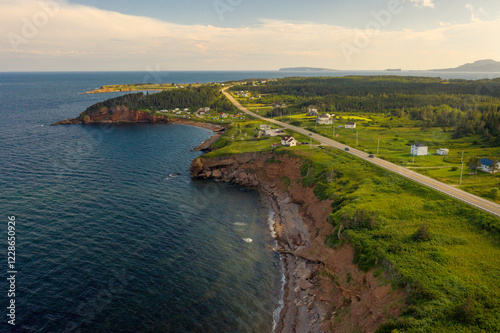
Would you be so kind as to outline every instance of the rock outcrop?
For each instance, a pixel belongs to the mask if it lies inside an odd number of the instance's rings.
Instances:
[[[284,306],[275,332],[373,332],[390,317],[398,317],[405,308],[406,293],[402,290],[393,288],[384,274],[376,277],[373,271],[363,272],[353,263],[354,255],[353,248],[347,244],[335,249],[325,246],[325,237],[333,232],[333,227],[326,219],[332,210],[331,201],[317,200],[312,188],[302,187],[300,171],[302,160],[287,155],[277,156],[272,153],[247,153],[232,156],[208,159],[203,157],[194,160],[191,165],[191,175],[196,178],[209,178],[257,188],[266,194],[275,212],[275,225],[274,229],[279,247],[275,250],[280,253],[284,263],[286,280],[284,298]]]
[[[83,112],[79,117],[62,121],[52,124],[53,125],[62,125],[85,124],[119,124],[142,123],[169,123],[169,119],[167,116],[159,115],[155,115],[144,111],[132,110],[125,106],[116,106],[112,107],[103,107],[97,110]]]

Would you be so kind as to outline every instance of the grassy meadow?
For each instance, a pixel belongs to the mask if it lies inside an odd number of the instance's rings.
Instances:
[[[467,163],[472,157],[497,159],[500,154],[500,147],[491,147],[485,144],[479,136],[472,135],[457,139],[453,139],[452,134],[453,128],[425,127],[425,122],[393,117],[388,114],[341,112],[335,112],[335,125],[316,125],[316,118],[305,113],[293,114],[285,109],[282,116],[275,117],[274,119],[302,127],[347,145],[377,156],[393,163],[406,167],[430,177],[451,185],[457,186],[466,191],[491,200],[500,203],[500,194],[497,195],[500,184],[500,171],[494,175],[468,168]],[[250,110],[263,115],[272,110],[272,106],[261,104],[236,96],[241,103]],[[410,146],[415,143],[422,143],[429,146],[429,155],[412,158],[410,154]],[[449,156],[440,156],[435,153],[440,148],[449,148]],[[356,122],[357,129],[338,128],[344,126],[346,122]],[[463,151],[464,168],[461,178],[462,160]]]
[[[355,164],[351,156],[341,151],[329,148],[324,150],[304,145],[291,148],[271,148],[272,143],[279,142],[279,138],[249,138],[260,122],[250,122],[233,126],[214,146],[220,149],[207,154],[206,158],[248,152],[273,151],[276,156],[288,154],[302,159],[302,186],[314,188],[315,195],[320,199],[333,199],[332,211],[328,219],[336,229],[325,241],[326,246],[337,247],[345,243],[353,244],[356,253],[355,261],[362,270],[374,270],[376,276],[385,271],[389,279],[382,283],[391,283],[396,288],[404,288],[408,294],[404,314],[398,318],[391,319],[380,327],[378,332],[500,332],[500,220],[451,198],[358,159]]]

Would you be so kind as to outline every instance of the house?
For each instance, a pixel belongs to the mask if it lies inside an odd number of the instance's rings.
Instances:
[[[418,143],[411,146],[411,150],[410,154],[413,156],[426,156],[428,153],[428,146],[426,146],[420,143]]]
[[[494,172],[492,169],[493,163],[494,161],[490,159],[486,158],[482,158],[480,161],[481,165],[480,169],[485,172],[490,172],[491,174],[492,170]],[[497,161],[497,165],[495,169],[496,170],[500,170],[500,162]]]
[[[292,147],[297,145],[298,141],[292,136],[284,136],[281,141],[281,145],[288,147]]]
[[[221,118],[224,119],[228,117],[228,114],[224,113],[221,113]]]
[[[197,110],[199,111],[195,112],[200,115],[204,115],[208,113],[210,111],[210,107],[204,107],[206,108],[201,108]]]
[[[356,129],[356,123],[354,122],[346,122],[345,124],[345,128],[348,129]]]
[[[308,111],[308,115],[311,116],[318,116],[318,110],[314,108],[310,108]]]
[[[333,117],[329,114],[322,114],[317,117],[316,123],[322,125],[329,125],[333,124]]]
[[[437,155],[446,156],[449,154],[449,149],[445,149],[441,148],[442,149],[437,149]]]

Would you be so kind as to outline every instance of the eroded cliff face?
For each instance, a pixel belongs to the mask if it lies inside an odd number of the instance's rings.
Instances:
[[[58,122],[51,125],[91,124],[118,124],[141,123],[168,123],[169,121],[168,116],[156,116],[147,112],[142,111],[132,110],[124,106],[116,106],[114,107],[103,107],[97,110],[90,112],[83,112],[79,117]]]
[[[276,250],[282,254],[286,268],[285,303],[276,332],[373,332],[390,317],[398,317],[405,308],[405,292],[400,289],[394,289],[387,281],[386,276],[375,277],[373,271],[363,272],[353,263],[354,255],[353,249],[349,244],[333,250],[325,245],[325,237],[333,232],[333,227],[326,219],[332,210],[331,201],[321,201],[316,198],[312,188],[304,188],[301,183],[300,168],[302,164],[300,159],[287,156],[276,156],[271,153],[250,153],[226,157],[207,159],[202,157],[193,161],[191,167],[192,176],[198,178],[210,178],[258,188],[267,195],[276,212],[276,222],[275,229],[279,246]]]

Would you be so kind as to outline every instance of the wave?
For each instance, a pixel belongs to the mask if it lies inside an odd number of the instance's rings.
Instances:
[[[247,243],[251,243],[254,241],[250,238],[243,238],[241,239]]]
[[[246,226],[247,224],[248,223],[237,222],[233,224],[236,226]]]

